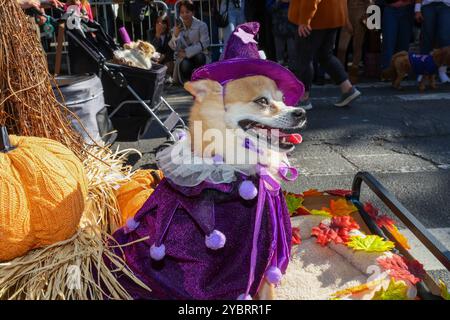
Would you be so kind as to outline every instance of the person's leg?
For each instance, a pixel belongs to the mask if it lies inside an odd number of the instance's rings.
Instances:
[[[277,63],[282,64],[284,63],[285,52],[286,46],[286,39],[283,37],[275,35],[274,37],[276,52],[276,57]]]
[[[342,64],[333,53],[333,49],[337,33],[337,29],[326,29],[322,42],[317,52],[317,57],[320,64],[330,76],[336,84],[340,85],[342,93],[344,93],[350,90],[352,86],[348,81],[348,76]]]
[[[206,64],[206,57],[204,53],[198,53],[198,54],[189,59],[193,65],[193,70]]]
[[[297,70],[296,60],[297,61],[298,61],[298,57],[296,49],[296,39],[292,36],[287,38],[287,46],[288,62],[288,66],[291,71],[293,71]]]
[[[351,40],[352,36],[345,28],[342,28],[339,38],[339,40],[337,56],[343,65],[346,65],[346,61],[347,51],[349,44]]]
[[[315,56],[320,45],[324,34],[324,30],[312,30],[310,35],[307,37],[298,37],[298,44],[299,64],[299,72],[298,77],[305,87],[305,92],[304,96],[302,100],[307,102],[309,99],[313,76],[314,71],[312,63],[313,61],[313,57]]]
[[[338,29],[326,29],[321,45],[318,49],[317,53],[317,57],[321,65],[327,72],[340,88],[342,95],[340,100],[333,105],[339,107],[343,107],[348,105],[362,94],[357,89],[353,87],[343,66],[333,53],[333,49],[337,34]]]
[[[443,3],[439,3],[437,9],[436,30],[438,41],[438,45],[440,48],[450,46],[450,7]]]
[[[414,5],[410,5],[400,8],[399,14],[398,24],[399,22],[397,43],[396,52],[404,51],[408,51],[413,33],[414,19]]]
[[[194,64],[192,60],[193,59],[184,58],[180,63],[179,70],[179,75],[180,81],[183,85],[183,83],[190,80],[192,73],[194,69]]]
[[[383,37],[381,66],[383,70],[387,69],[390,65],[392,57],[395,52],[397,40],[398,29],[397,12],[397,8],[393,8],[389,6],[386,6],[382,18],[382,37]]]
[[[364,15],[366,11],[366,7],[364,6],[354,7],[354,16],[351,20],[354,32],[353,37],[353,66],[358,67],[361,61],[362,57],[362,52],[365,34],[366,32],[366,26],[362,23],[361,19]]]
[[[424,19],[422,23],[422,37],[421,54],[429,54],[433,50],[433,46],[435,35],[436,27],[436,21],[437,13],[435,9],[435,4],[431,3],[422,7],[422,14]]]
[[[450,46],[450,6],[448,6],[443,3],[439,4],[439,9],[437,23],[437,28],[438,46],[441,48],[448,46]],[[444,65],[439,68],[439,77],[442,83],[450,82],[450,79],[447,74],[447,65]]]

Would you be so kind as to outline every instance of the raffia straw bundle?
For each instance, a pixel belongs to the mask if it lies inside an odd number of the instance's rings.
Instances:
[[[87,151],[88,157],[84,162],[89,182],[89,193],[86,208],[78,232],[72,238],[41,249],[34,250],[23,256],[6,263],[0,263],[0,299],[73,299],[77,300],[96,299],[132,299],[125,290],[118,282],[113,272],[107,268],[104,258],[108,259],[117,270],[121,270],[133,281],[144,288],[150,290],[128,270],[123,258],[114,254],[107,240],[112,240],[110,233],[115,230],[120,223],[120,216],[114,191],[116,187],[127,180],[131,174],[131,167],[123,165],[124,158],[129,150],[114,153],[105,148],[93,147]],[[71,273],[80,271],[80,287],[70,285]]]
[[[80,158],[84,160],[82,137],[71,128],[69,117],[70,111],[58,102],[52,89],[51,82],[52,78],[48,71],[46,59],[40,43],[32,24],[28,20],[26,16],[15,0],[0,0],[0,19],[1,23],[0,32],[0,125],[6,125],[10,134],[43,137],[56,140],[64,144],[77,154]]]

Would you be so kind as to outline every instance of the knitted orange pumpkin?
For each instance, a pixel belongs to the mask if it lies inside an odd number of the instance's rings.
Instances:
[[[81,162],[71,151],[58,142],[44,138],[8,136],[5,128],[0,127],[1,132],[0,139],[0,261],[9,260],[23,255],[30,250],[51,244],[68,238],[74,234],[77,229],[84,207],[85,199],[87,195],[87,179]]]
[[[163,177],[161,170],[152,170],[139,170],[134,173],[130,181],[124,184],[117,190],[116,194],[122,217],[122,225],[125,225],[128,218],[132,217],[136,214],[153,192],[155,187],[156,187]]]

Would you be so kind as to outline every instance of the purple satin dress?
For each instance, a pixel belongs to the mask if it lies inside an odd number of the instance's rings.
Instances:
[[[124,227],[115,232],[113,236],[122,245],[149,236],[148,240],[127,246],[122,249],[127,263],[136,276],[152,289],[152,292],[145,291],[130,281],[125,276],[117,278],[134,299],[235,299],[242,294],[255,295],[268,269],[275,267],[283,274],[286,270],[289,258],[291,242],[291,230],[290,219],[284,198],[280,189],[271,190],[267,189],[263,180],[255,177],[251,180],[258,189],[258,195],[253,200],[243,200],[239,194],[238,189],[242,180],[229,184],[213,184],[205,182],[195,187],[182,187],[175,185],[166,179],[162,180],[153,193],[133,219],[139,224],[135,230],[131,231]],[[205,245],[205,237],[215,230],[219,231],[227,238],[221,249],[211,249]],[[150,248],[154,243],[165,246],[165,257],[158,262],[150,256]],[[123,254],[118,249],[117,254]]]

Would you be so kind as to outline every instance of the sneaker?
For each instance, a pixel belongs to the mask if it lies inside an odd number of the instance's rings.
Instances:
[[[447,74],[444,73],[444,74],[439,73],[440,82],[443,83],[450,83],[450,79],[447,75]]]
[[[299,104],[296,106],[302,108],[306,111],[311,110],[313,107],[310,101],[310,99],[306,99],[308,100],[300,101]]]
[[[349,92],[343,94],[338,102],[334,104],[334,106],[339,107],[343,107],[347,106],[354,100],[358,98],[361,94],[361,92],[359,91],[353,86]]]

